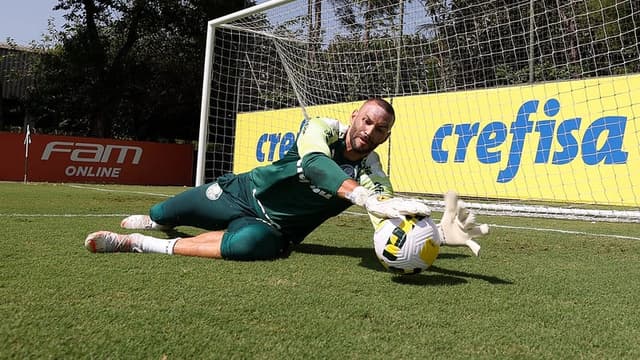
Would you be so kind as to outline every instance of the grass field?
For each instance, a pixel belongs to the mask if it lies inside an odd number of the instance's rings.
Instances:
[[[119,219],[128,214],[145,213],[150,205],[182,190],[176,187],[145,187],[0,183],[0,273],[0,359],[54,358],[167,359],[215,358],[303,359],[501,359],[640,359],[640,225],[479,216],[479,220],[492,224],[492,234],[481,240],[483,255],[477,258],[464,248],[444,248],[431,270],[414,276],[396,276],[383,270],[373,253],[370,226],[366,217],[351,213],[334,218],[316,231],[287,258],[275,261],[247,263],[149,254],[91,254],[82,247],[86,234],[98,230],[119,230]],[[177,228],[182,234],[197,235],[199,229]]]

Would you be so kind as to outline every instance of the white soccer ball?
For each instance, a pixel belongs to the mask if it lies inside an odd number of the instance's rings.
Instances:
[[[431,266],[439,253],[440,238],[436,226],[429,217],[418,218],[414,217],[385,219],[374,235],[374,246],[376,255],[384,267],[395,273],[402,274],[417,274]]]

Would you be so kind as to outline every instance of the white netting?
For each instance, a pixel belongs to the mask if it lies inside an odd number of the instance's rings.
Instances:
[[[275,160],[289,147],[303,117],[329,116],[348,123],[351,111],[364,99],[379,95],[392,101],[398,120],[389,142],[378,148],[398,192],[436,195],[453,188],[465,196],[500,204],[493,212],[557,213],[559,217],[570,217],[559,207],[514,206],[513,200],[560,203],[574,209],[575,204],[589,204],[589,210],[575,209],[572,216],[638,221],[640,201],[640,123],[640,2],[625,0],[593,1],[465,1],[312,0],[306,1],[271,1],[260,5],[279,5],[263,11],[229,17],[232,21],[211,21],[211,78],[204,82],[209,102],[202,110],[208,136],[208,150],[201,160],[201,181],[209,181],[226,172],[237,172]],[[612,208],[625,211],[611,214]]]

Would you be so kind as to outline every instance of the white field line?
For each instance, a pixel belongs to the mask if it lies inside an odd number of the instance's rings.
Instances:
[[[18,218],[25,217],[42,217],[46,218],[49,217],[54,218],[58,217],[63,218],[69,218],[92,217],[126,217],[131,214],[30,214],[14,213],[10,213],[6,214],[0,213],[0,217],[14,217]]]
[[[554,229],[544,228],[526,227],[490,224],[490,227],[520,230],[535,231],[566,234],[610,238],[626,240],[633,240],[640,241],[640,237],[636,237],[620,235],[610,234],[589,233],[589,232]],[[71,218],[86,217],[125,217],[131,214],[22,214],[18,213],[4,214],[0,213],[0,217],[49,217]],[[368,214],[357,212],[346,211],[342,214],[354,216],[366,216]]]
[[[120,190],[110,189],[106,189],[94,187],[75,185],[70,184],[66,184],[66,186],[79,189],[83,189],[99,191],[103,192],[126,193],[144,195],[163,197],[170,197],[174,195],[155,193],[138,191]]]
[[[521,230],[534,231],[556,233],[568,234],[575,235],[581,235],[597,237],[613,238],[617,239],[628,240],[633,240],[640,241],[640,237],[624,236],[625,235],[606,234],[592,233],[580,231],[563,230],[559,229],[539,228],[531,227],[511,226],[505,225],[489,224],[490,227],[510,229]],[[345,211],[344,214],[358,216],[367,216],[367,214],[357,212]],[[435,218],[434,218],[434,220],[440,220]]]
[[[636,237],[620,235],[591,233],[580,231],[576,231],[544,228],[524,227],[509,226],[505,225],[490,224],[491,227],[521,230],[561,233],[566,234],[591,236],[611,238],[627,240],[635,240],[640,241],[640,237]],[[4,214],[0,213],[0,217],[125,217],[130,214]],[[93,187],[74,185],[69,184],[68,186],[73,188],[84,189],[107,192],[130,193],[144,195],[167,197],[171,197],[172,195],[147,192],[107,189]],[[342,214],[358,216],[366,216],[368,214],[357,212],[346,211]]]
[[[0,213],[0,217],[50,217],[54,218],[57,217],[64,218],[87,217],[125,217],[131,214],[32,214],[14,213],[6,214]],[[103,192],[126,193],[154,196],[163,197],[170,197],[174,195],[156,193],[135,191],[122,190],[98,188],[98,187],[83,186],[71,184],[64,184],[66,186],[78,189],[99,191]]]

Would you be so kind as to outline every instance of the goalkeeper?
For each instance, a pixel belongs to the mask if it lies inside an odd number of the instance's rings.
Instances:
[[[210,230],[195,237],[160,239],[140,234],[123,235],[105,231],[89,234],[85,240],[85,247],[92,252],[146,252],[238,260],[258,260],[275,259],[286,253],[290,245],[299,243],[310,233],[325,221],[355,204],[378,216],[388,218],[404,215],[428,215],[430,209],[424,204],[415,200],[391,198],[393,191],[389,179],[383,171],[375,148],[387,140],[396,118],[392,105],[380,98],[374,98],[364,102],[361,107],[352,113],[349,128],[332,119],[324,118],[311,119],[303,127],[294,145],[283,158],[270,165],[260,167],[239,175],[230,174],[219,177],[215,182],[196,187],[153,206],[147,215],[131,215],[121,222],[122,228],[142,230],[147,229],[168,230],[176,226],[192,226]]]

